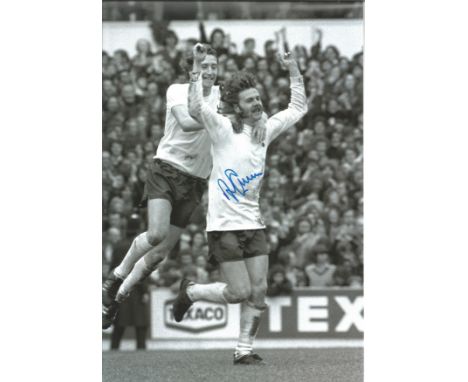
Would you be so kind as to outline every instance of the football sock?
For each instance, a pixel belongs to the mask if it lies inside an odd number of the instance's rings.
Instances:
[[[143,257],[147,252],[154,248],[148,241],[146,235],[146,231],[135,238],[132,243],[125,257],[122,261],[119,266],[116,267],[114,271],[114,275],[122,279],[124,279],[129,275],[137,261]]]
[[[239,336],[238,343],[235,350],[235,357],[243,356],[252,352],[253,348],[253,343],[257,334],[260,322],[261,316],[265,309],[265,307],[261,308],[255,307],[251,302],[248,301],[241,303],[240,335]]]
[[[227,284],[219,282],[207,284],[196,284],[190,285],[187,289],[187,293],[189,298],[193,301],[205,300],[213,302],[224,303],[228,303],[224,295],[224,291],[227,286]]]
[[[130,273],[125,279],[120,287],[116,297],[116,300],[120,303],[127,298],[133,289],[136,284],[143,280],[148,276],[155,270],[157,266],[148,266],[145,261],[145,258],[141,258],[135,265]]]

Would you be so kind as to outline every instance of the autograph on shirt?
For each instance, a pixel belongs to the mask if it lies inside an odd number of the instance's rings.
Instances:
[[[227,200],[231,200],[231,196],[236,202],[240,202],[239,201],[236,194],[244,196],[248,192],[248,188],[244,187],[254,179],[262,175],[262,172],[258,173],[254,173],[249,175],[244,178],[240,178],[236,171],[227,168],[224,172],[227,178],[229,185],[222,179],[218,179],[218,185],[223,193]]]

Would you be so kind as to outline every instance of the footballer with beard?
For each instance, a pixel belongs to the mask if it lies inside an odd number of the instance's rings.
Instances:
[[[134,239],[126,255],[120,264],[110,272],[103,284],[102,293],[102,329],[108,329],[116,317],[120,303],[126,299],[137,283],[149,276],[167,256],[178,242],[183,229],[187,226],[194,209],[200,204],[202,196],[206,188],[206,181],[212,169],[212,159],[210,154],[211,144],[209,135],[204,125],[199,123],[189,116],[187,105],[189,84],[174,84],[168,87],[166,95],[166,108],[165,131],[158,147],[147,178],[145,190],[148,212],[148,230],[140,234]],[[218,69],[218,61],[215,50],[203,44],[204,58],[199,62],[202,99],[216,113],[220,98],[219,86],[215,86]],[[264,139],[265,127],[258,123],[252,138],[260,142]],[[186,63],[188,68],[192,68],[193,57],[189,56]]]
[[[266,121],[266,135],[264,145],[252,140],[253,126],[262,119],[263,107],[254,76],[246,72],[236,72],[225,84],[221,91],[221,99],[235,111],[235,118],[228,118],[215,112],[203,98],[203,63],[208,52],[197,44],[194,48],[194,61],[189,93],[188,109],[191,116],[205,126],[212,143],[213,168],[208,183],[208,202],[207,227],[210,262],[219,264],[224,281],[207,284],[198,284],[185,279],[181,281],[179,293],[173,304],[173,312],[176,322],[181,321],[193,302],[202,300],[220,303],[241,304],[240,334],[234,354],[234,364],[244,365],[263,364],[262,358],[253,351],[253,343],[257,333],[262,314],[266,310],[265,297],[267,287],[268,253],[264,222],[260,211],[259,196],[265,169],[265,163],[268,146],[272,141],[300,120],[307,113],[307,102],[303,80],[296,62],[289,53],[278,55],[279,62],[288,69],[290,76],[291,98],[288,108],[275,114]]]

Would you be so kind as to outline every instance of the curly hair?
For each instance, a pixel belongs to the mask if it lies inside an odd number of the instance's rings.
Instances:
[[[221,100],[228,103],[232,105],[238,104],[239,100],[239,93],[244,90],[252,88],[256,88],[256,80],[254,75],[248,72],[241,71],[233,74],[231,78],[225,81],[225,83],[220,87],[221,93]]]

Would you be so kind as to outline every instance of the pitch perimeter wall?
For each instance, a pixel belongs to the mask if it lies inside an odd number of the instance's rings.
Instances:
[[[263,317],[257,338],[272,339],[362,339],[364,327],[363,310],[363,289],[338,288],[334,289],[319,289],[304,288],[295,290],[291,295],[267,298],[268,308]],[[167,289],[154,289],[151,294],[151,339],[234,339],[238,337],[240,312],[240,305],[217,304],[205,302],[198,302],[194,304],[180,323],[176,323],[173,318],[171,304],[175,297],[174,293]]]

